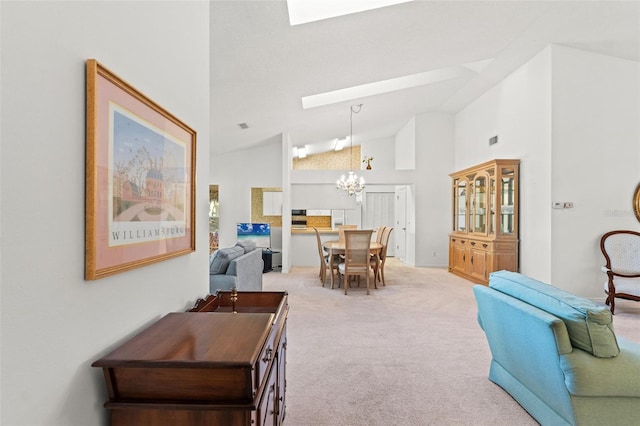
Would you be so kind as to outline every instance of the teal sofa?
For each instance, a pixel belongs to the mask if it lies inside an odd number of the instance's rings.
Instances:
[[[500,271],[490,274],[489,286],[475,285],[473,289],[478,308],[478,321],[486,336],[492,356],[488,378],[504,389],[532,416],[542,425],[640,425],[640,344],[615,336],[610,309],[515,272]]]

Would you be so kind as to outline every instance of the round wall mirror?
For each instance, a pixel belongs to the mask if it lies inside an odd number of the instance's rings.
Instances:
[[[636,218],[640,221],[640,183],[639,183],[635,191],[633,201],[633,207]]]

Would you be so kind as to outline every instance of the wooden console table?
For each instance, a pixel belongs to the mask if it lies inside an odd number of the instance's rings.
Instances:
[[[285,414],[286,374],[286,319],[288,312],[287,292],[220,292],[197,302],[189,312],[170,313],[99,360],[91,365],[103,369],[109,397],[104,406],[110,410],[112,425],[187,425],[262,426],[283,424]]]

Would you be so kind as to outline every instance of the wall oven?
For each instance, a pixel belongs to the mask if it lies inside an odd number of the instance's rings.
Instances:
[[[291,229],[307,229],[307,223],[306,210],[302,209],[292,209],[292,213],[291,218],[292,216]]]

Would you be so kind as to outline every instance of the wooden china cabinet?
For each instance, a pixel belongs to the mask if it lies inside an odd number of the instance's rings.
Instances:
[[[450,174],[452,181],[452,231],[450,235],[449,256],[449,271],[477,283],[488,283],[489,273],[500,270],[518,271],[518,214],[519,160],[507,159],[496,159]]]

